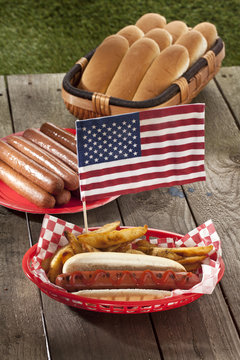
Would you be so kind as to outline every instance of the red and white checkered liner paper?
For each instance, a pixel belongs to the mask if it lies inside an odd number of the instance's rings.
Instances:
[[[218,276],[220,269],[220,260],[222,253],[220,241],[219,237],[211,220],[208,221],[191,231],[180,239],[168,238],[159,238],[149,239],[150,242],[156,244],[160,247],[170,248],[173,247],[189,247],[213,245],[213,250],[204,261],[199,275],[201,276],[201,282],[193,287],[189,290],[176,290],[172,291],[172,296],[188,294],[189,293],[208,294],[212,293],[218,281]],[[32,273],[38,278],[54,287],[59,289],[59,287],[49,282],[45,272],[41,267],[42,260],[52,256],[58,248],[65,246],[68,242],[64,235],[65,230],[72,232],[76,235],[82,233],[83,229],[73,224],[69,223],[50,215],[45,215],[42,225],[36,253],[33,259],[32,264],[33,268]]]

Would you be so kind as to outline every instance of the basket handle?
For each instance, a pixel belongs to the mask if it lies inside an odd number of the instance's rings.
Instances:
[[[86,57],[82,57],[75,63],[78,64],[81,66],[82,70],[83,71],[88,63],[88,59]]]
[[[188,82],[185,77],[180,77],[179,79],[172,83],[178,85],[180,90],[180,99],[181,103],[187,103],[189,99],[189,86]]]
[[[215,74],[216,70],[216,57],[213,51],[211,50],[207,52],[203,57],[204,58],[207,60],[208,65],[208,69],[209,77],[211,74]]]
[[[92,96],[92,100],[93,110],[94,112],[101,116],[107,116],[111,115],[111,112],[109,103],[110,97],[104,94],[96,92],[94,92]]]

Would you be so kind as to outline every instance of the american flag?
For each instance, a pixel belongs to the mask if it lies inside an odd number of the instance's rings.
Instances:
[[[161,187],[167,187],[205,180],[204,161],[204,120],[205,104],[191,104],[124,114],[86,120],[76,120],[76,126],[81,199],[94,201],[102,198],[149,190]]]

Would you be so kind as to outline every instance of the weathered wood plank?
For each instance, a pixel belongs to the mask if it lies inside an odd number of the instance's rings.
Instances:
[[[240,127],[240,78],[239,67],[235,66],[231,66],[233,67],[222,67],[216,77],[217,84],[220,86],[221,90],[223,93],[224,97],[228,103],[234,115],[236,120]]]
[[[217,287],[212,295],[205,295],[196,301],[181,308],[157,314],[152,314],[159,339],[160,346],[165,359],[169,360],[186,359],[204,359],[209,360],[213,359],[218,360],[231,359],[233,360],[239,358],[239,339],[236,332],[228,334],[235,327],[230,316],[229,316],[227,307],[224,301],[219,287]]]
[[[7,90],[5,84],[4,77],[2,76],[0,76],[0,110],[1,108],[0,115],[0,137],[3,137],[12,133],[12,126],[10,112],[8,102]]]
[[[233,360],[240,354],[238,348],[240,344],[236,330],[219,287],[214,292],[210,297],[206,295],[190,305],[171,311],[157,313],[151,314],[161,349],[164,359],[220,359],[226,357]],[[194,222],[184,197],[181,197],[181,191],[177,197],[172,197],[171,193],[165,187],[154,191],[123,196],[119,200],[123,220],[126,224],[135,225],[141,225],[147,223],[150,227],[162,229],[184,234],[195,227]],[[223,327],[226,332],[224,339],[218,327]]]
[[[1,285],[0,308],[0,321],[1,325],[0,336],[1,339],[0,346],[1,359],[11,360],[12,359],[46,359],[46,351],[44,334],[42,329],[41,310],[38,291],[35,286],[28,281],[23,273],[21,265],[23,256],[29,246],[28,234],[27,230],[25,214],[0,207],[0,226],[1,230],[0,245],[0,281]],[[6,90],[3,77],[0,77],[0,104],[0,133],[1,137],[8,135],[12,132],[12,126]]]
[[[211,82],[204,91],[200,94],[196,101],[206,102],[206,156],[205,161],[207,178],[206,183],[198,183],[192,184],[192,189],[189,193],[186,186],[185,188],[189,203],[197,222],[201,223],[211,218],[214,222],[222,242],[223,252],[223,256],[226,266],[226,271],[221,283],[223,289],[232,313],[239,329],[240,329],[240,311],[239,294],[238,290],[240,285],[239,272],[239,262],[240,246],[238,241],[240,229],[239,217],[240,213],[240,184],[239,180],[240,172],[240,134],[233,118],[215,84]]]
[[[141,317],[102,314],[73,310],[68,307],[53,300],[43,294],[42,299],[50,350],[52,359],[91,359],[97,357],[101,359],[110,358],[119,359],[145,359],[149,357],[159,360],[160,356],[150,320],[148,315]],[[74,118],[68,114],[61,99],[55,97],[61,95],[55,91],[60,85],[61,75],[40,75],[13,77],[9,78],[11,93],[12,111],[17,117],[14,121],[16,132],[31,126],[38,127],[45,121],[51,121],[61,126],[70,126],[74,127]],[[100,225],[120,218],[116,201],[99,208],[88,212],[89,226]],[[32,238],[34,243],[38,240],[43,216],[29,215]],[[81,212],[76,214],[62,215],[58,217],[83,226],[83,220]],[[20,88],[23,95],[17,94]],[[45,94],[41,93],[44,88]],[[24,107],[28,111],[23,111]],[[32,84],[28,85],[29,80]]]
[[[32,75],[14,75],[8,76],[8,80],[10,96],[10,99],[14,99],[14,105],[12,109],[15,125],[15,131],[22,131],[29,127],[38,127],[43,123],[48,121],[57,124],[61,124],[66,127],[73,128],[75,127],[75,119],[66,108],[61,96],[61,85],[64,74],[36,74]]]

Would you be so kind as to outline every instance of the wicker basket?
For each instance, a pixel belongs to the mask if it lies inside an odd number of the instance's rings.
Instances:
[[[68,110],[78,119],[83,119],[120,114],[161,107],[190,103],[206,85],[216,74],[219,70],[223,59],[225,55],[225,49],[224,42],[219,37],[213,47],[190,68],[176,81],[157,97],[143,101],[130,101],[112,97],[103,94],[91,92],[77,88],[80,81],[84,69],[94,53],[95,49],[84,57],[82,57],[64,77],[62,85],[62,96]]]

